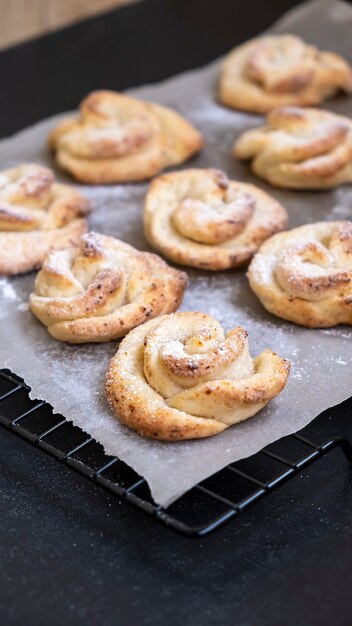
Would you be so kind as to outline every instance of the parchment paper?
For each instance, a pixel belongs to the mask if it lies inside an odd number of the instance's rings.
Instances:
[[[292,370],[286,390],[258,415],[211,439],[181,443],[163,443],[143,439],[120,424],[108,409],[103,390],[104,376],[109,360],[117,349],[117,343],[76,346],[65,345],[49,337],[45,329],[30,313],[26,304],[34,282],[34,274],[8,279],[0,278],[0,315],[1,325],[0,366],[9,368],[25,379],[32,389],[31,397],[49,401],[57,412],[61,413],[88,432],[103,444],[107,453],[118,456],[146,478],[156,502],[167,505],[199,481],[214,473],[229,463],[252,454],[271,442],[303,427],[322,411],[346,399],[351,394],[351,329],[341,327],[329,330],[309,330],[279,320],[265,311],[249,288],[244,271],[207,274],[200,271],[189,271],[191,281],[182,310],[201,310],[218,318],[227,330],[241,323],[249,332],[252,356],[269,347],[292,362]],[[175,108],[196,124],[206,138],[206,148],[189,164],[196,167],[209,166],[224,169],[231,178],[256,183],[277,198],[289,211],[291,227],[314,221],[351,218],[352,187],[343,187],[334,191],[294,193],[271,189],[252,176],[248,168],[231,158],[230,151],[235,138],[243,131],[262,122],[261,118],[228,110],[215,103],[215,92],[219,61],[204,68],[184,74],[157,85],[135,89],[131,93]],[[147,184],[104,187],[81,187],[82,191],[94,202],[95,210],[90,219],[90,227],[100,232],[115,235],[142,250],[149,249],[143,235],[142,210]],[[284,17],[272,30],[276,32],[296,32],[313,43],[342,54],[351,61],[352,7],[340,2],[318,1],[303,6]],[[0,167],[28,161],[40,162],[55,167],[45,149],[46,135],[65,115],[60,115],[40,123],[0,143]],[[351,97],[342,96],[326,103],[326,108],[344,114],[351,114]],[[58,170],[58,177],[65,179]]]

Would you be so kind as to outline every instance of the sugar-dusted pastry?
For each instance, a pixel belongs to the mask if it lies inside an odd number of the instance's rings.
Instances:
[[[80,182],[91,184],[104,184],[146,180],[161,172],[164,168],[180,164],[200,150],[203,144],[202,136],[190,123],[172,109],[149,103],[112,91],[98,91],[92,93],[82,101],[78,115],[61,123],[49,136],[49,147],[55,154],[58,164]]]
[[[72,343],[105,342],[122,337],[135,327],[156,316],[175,311],[181,302],[188,281],[186,274],[170,267],[160,258],[153,254],[138,251],[129,245],[112,237],[91,232],[82,236],[77,246],[54,252],[47,257],[36,279],[34,292],[30,297],[30,309],[48,329],[49,333],[57,339]]]
[[[329,112],[317,109],[306,109],[291,107],[283,107],[272,111],[268,116],[267,125],[245,132],[234,145],[234,155],[239,159],[250,160],[253,171],[259,176],[275,186],[296,189],[319,189],[335,187],[341,183],[352,183],[352,120]]]
[[[151,320],[130,332],[111,361],[106,377],[106,394],[111,407],[122,422],[142,435],[157,439],[173,441],[208,437],[219,433],[228,427],[254,415],[281,392],[287,381],[290,364],[267,348],[253,360],[249,352],[246,331],[239,326],[225,334],[220,324],[213,317],[197,312],[181,312]]]
[[[90,204],[77,190],[70,186],[57,183],[53,173],[50,169],[36,164],[24,164],[13,168],[0,171],[0,275],[12,275],[29,271],[39,268],[49,251],[67,246],[70,241],[76,241],[87,229],[87,223],[84,218],[91,209]]]
[[[225,59],[222,66],[219,90],[219,98],[222,103],[233,108],[263,114],[278,106],[292,105],[307,106],[319,104],[340,90],[348,92],[352,91],[352,68],[344,59],[335,53],[321,51],[315,47],[307,44],[294,34],[264,36],[253,39],[231,51]]]
[[[330,327],[340,324],[352,324],[352,221],[339,221],[337,222],[322,222],[305,225],[276,235],[265,242],[253,259],[249,268],[248,275],[250,285],[266,309],[277,316],[307,327]]]
[[[264,240],[285,227],[287,220],[286,212],[278,202],[257,187],[249,184],[229,180],[223,172],[213,169],[189,169],[160,176],[152,182],[146,197],[144,213],[145,234],[150,243],[161,253],[175,262],[187,266],[211,270],[219,270],[238,267],[247,264]]]

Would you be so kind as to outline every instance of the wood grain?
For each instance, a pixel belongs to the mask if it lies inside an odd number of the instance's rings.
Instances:
[[[0,0],[0,48],[4,48],[51,31],[61,27],[114,8],[135,2],[137,0]]]

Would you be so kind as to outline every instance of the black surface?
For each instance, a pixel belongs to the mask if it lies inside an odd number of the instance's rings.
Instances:
[[[60,414],[54,414],[52,406],[42,401],[30,400],[28,393],[29,389],[22,379],[14,375],[8,370],[0,370],[0,424],[56,459],[74,469],[82,475],[143,511],[155,520],[182,535],[195,538],[204,537],[230,521],[235,522],[248,507],[255,505],[259,499],[270,497],[271,492],[314,463],[337,448],[352,462],[352,441],[340,436],[332,436],[324,440],[307,437],[304,429],[281,439],[267,446],[251,457],[229,465],[196,485],[167,508],[160,507],[153,501],[147,481],[119,458],[106,455],[103,446],[87,433]]]
[[[236,522],[204,540],[194,541],[178,536],[84,479],[4,429],[0,431],[0,553],[1,571],[0,600],[1,625],[100,624],[138,624],[269,626],[350,626],[351,622],[352,486],[347,461],[336,451],[243,514]],[[204,63],[266,27],[295,2],[263,2],[228,0],[149,0],[0,54],[1,135],[5,135],[51,113],[74,107],[85,92],[98,87],[121,88],[155,80]],[[351,416],[347,406],[337,414],[331,410],[308,427],[322,439],[338,432],[351,434]]]
[[[52,114],[75,108],[80,99],[91,90],[100,88],[123,89],[137,85],[161,80],[181,71],[203,65],[229,50],[233,46],[267,27],[286,10],[298,3],[294,0],[270,0],[270,3],[253,0],[143,0],[140,4],[122,9],[43,37],[33,42],[10,49],[0,54],[0,109],[3,113],[0,117],[0,136],[4,136]]]

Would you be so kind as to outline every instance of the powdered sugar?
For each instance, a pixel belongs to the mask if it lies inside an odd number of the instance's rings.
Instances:
[[[3,298],[7,300],[14,301],[18,300],[18,296],[13,286],[9,280],[9,279],[4,278],[0,278],[0,300]]]

